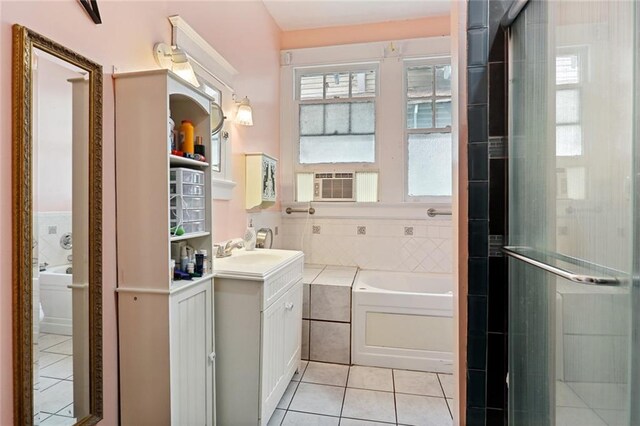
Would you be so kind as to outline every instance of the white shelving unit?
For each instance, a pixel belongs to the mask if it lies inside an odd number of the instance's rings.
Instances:
[[[212,99],[166,70],[152,71],[115,75],[116,107],[116,147],[118,299],[119,321],[121,423],[125,425],[146,424],[188,424],[215,425],[215,371],[213,293],[213,277],[210,273],[190,281],[173,281],[170,274],[171,242],[185,241],[196,250],[205,249],[212,257],[211,170],[208,163],[171,155],[168,149],[168,121],[170,113],[178,129],[181,121],[187,119],[193,122],[196,136],[202,136],[207,154],[211,153],[209,112]],[[170,230],[170,211],[169,170],[172,166],[204,171],[205,231],[172,237]]]

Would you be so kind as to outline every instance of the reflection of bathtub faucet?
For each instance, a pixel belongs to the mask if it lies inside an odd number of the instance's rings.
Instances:
[[[46,262],[42,263],[40,263],[39,266],[39,270],[40,272],[45,271],[46,271],[47,268],[49,264]]]
[[[68,250],[72,249],[72,233],[70,232],[66,232],[68,233],[63,234],[60,239],[60,245],[63,249]]]
[[[73,255],[71,254],[67,256],[67,260],[68,262],[72,262],[73,258]]]

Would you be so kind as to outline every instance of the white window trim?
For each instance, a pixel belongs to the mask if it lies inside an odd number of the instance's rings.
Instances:
[[[407,113],[406,106],[409,99],[407,95],[408,86],[407,77],[407,70],[409,67],[425,65],[451,65],[451,56],[432,56],[421,58],[413,58],[404,60],[403,69],[403,94],[404,106],[402,114],[404,132],[403,137],[404,169],[404,201],[408,203],[422,203],[451,205],[452,201],[452,196],[437,196],[433,195],[427,196],[410,196],[408,192],[408,163],[409,159],[408,150],[408,138],[410,134],[447,133],[452,134],[452,127],[448,126],[444,128],[412,129],[407,129]],[[453,98],[454,94],[452,89],[451,98],[453,103]],[[453,163],[451,165],[453,174]],[[455,143],[452,138],[451,143]]]

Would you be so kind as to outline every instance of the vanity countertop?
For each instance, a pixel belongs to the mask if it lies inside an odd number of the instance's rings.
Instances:
[[[270,249],[260,249],[249,251],[242,249],[233,252],[231,256],[223,258],[215,258],[213,262],[214,273],[214,277],[264,281],[272,275],[283,268],[297,261],[302,261],[304,255],[302,251]]]

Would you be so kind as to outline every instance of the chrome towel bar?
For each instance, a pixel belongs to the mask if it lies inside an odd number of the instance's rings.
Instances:
[[[615,276],[601,275],[590,275],[577,273],[551,264],[547,261],[536,257],[544,257],[569,264],[573,264],[565,258],[555,258],[549,255],[542,255],[534,249],[528,247],[506,246],[501,249],[505,254],[515,259],[519,260],[543,270],[571,281],[583,284],[604,285],[620,285],[622,280]],[[581,262],[582,265],[574,264],[578,267],[580,266],[585,267],[587,262]]]
[[[289,207],[284,211],[288,214],[295,213],[307,213],[312,215],[315,213],[315,209],[312,207],[307,208],[309,209],[294,209],[290,207]]]
[[[427,211],[427,215],[430,217],[433,217],[441,215],[448,215],[448,216],[452,215],[452,212],[450,211],[439,211],[433,208],[429,208]]]

